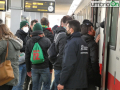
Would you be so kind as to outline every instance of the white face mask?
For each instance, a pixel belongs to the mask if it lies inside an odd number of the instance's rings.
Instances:
[[[29,28],[27,27],[23,27],[23,31],[27,33],[28,33]]]

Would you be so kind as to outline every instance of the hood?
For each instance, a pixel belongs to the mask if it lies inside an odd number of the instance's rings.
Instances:
[[[27,32],[26,34],[23,30],[17,30],[16,34],[25,35],[27,36]]]
[[[64,32],[66,32],[66,29],[63,27],[61,26],[57,28],[56,29],[55,33]]]
[[[16,37],[16,39],[14,38],[9,37],[9,41],[13,44],[14,48],[18,50],[22,49],[23,45],[23,41],[20,39]]]
[[[47,30],[53,33],[54,32],[50,29],[52,28],[43,28],[43,31]]]
[[[92,41],[90,40],[94,40],[94,37],[87,34],[86,35],[82,35],[82,38],[87,42]]]
[[[34,37],[31,37],[32,42],[36,43],[37,42],[42,38],[44,37],[36,36],[32,36]]]

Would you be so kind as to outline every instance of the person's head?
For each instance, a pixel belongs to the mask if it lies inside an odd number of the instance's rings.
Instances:
[[[43,17],[41,20],[41,25],[45,25],[49,27],[49,22],[47,18]]]
[[[84,19],[82,23],[84,24],[88,24],[92,26],[93,26],[93,24],[90,20],[86,19]]]
[[[0,24],[3,24],[3,20],[1,18],[0,20]]]
[[[0,26],[0,40],[3,39],[10,38],[8,37],[16,38],[15,34],[14,36],[13,34],[9,29],[7,26],[8,25],[2,24]]]
[[[36,20],[32,20],[31,23],[31,27],[30,25],[31,29],[32,31],[34,26],[38,21]]]
[[[67,23],[68,21],[73,20],[71,19],[73,18],[68,15],[64,16],[63,17],[61,20],[61,26],[65,27],[66,29]]]
[[[81,34],[89,34],[91,36],[95,36],[95,32],[92,25],[88,23],[86,24],[82,24],[81,27]]]
[[[52,27],[52,28],[54,35],[56,30],[58,26],[58,25],[56,25]]]
[[[33,28],[33,34],[35,31],[38,36],[43,35],[44,35],[43,29],[41,24],[40,23],[36,23]]]
[[[29,23],[27,21],[23,21],[21,22],[20,23],[20,29],[27,33],[29,30]]]
[[[76,32],[80,32],[80,22],[76,20],[71,20],[67,22],[67,26],[66,30],[68,35],[73,33]]]

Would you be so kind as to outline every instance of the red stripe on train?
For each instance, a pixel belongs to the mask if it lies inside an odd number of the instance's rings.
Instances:
[[[115,85],[114,82],[114,76],[108,72],[108,85],[107,86],[108,90],[120,90],[120,80],[119,82],[116,78],[115,81]]]
[[[100,66],[99,70],[100,68],[100,75],[102,72],[102,64],[99,63],[99,68]]]

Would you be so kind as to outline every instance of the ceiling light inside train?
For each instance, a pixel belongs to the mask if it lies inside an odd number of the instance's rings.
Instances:
[[[82,0],[73,0],[72,4],[71,5],[67,15],[72,15],[79,5]]]

